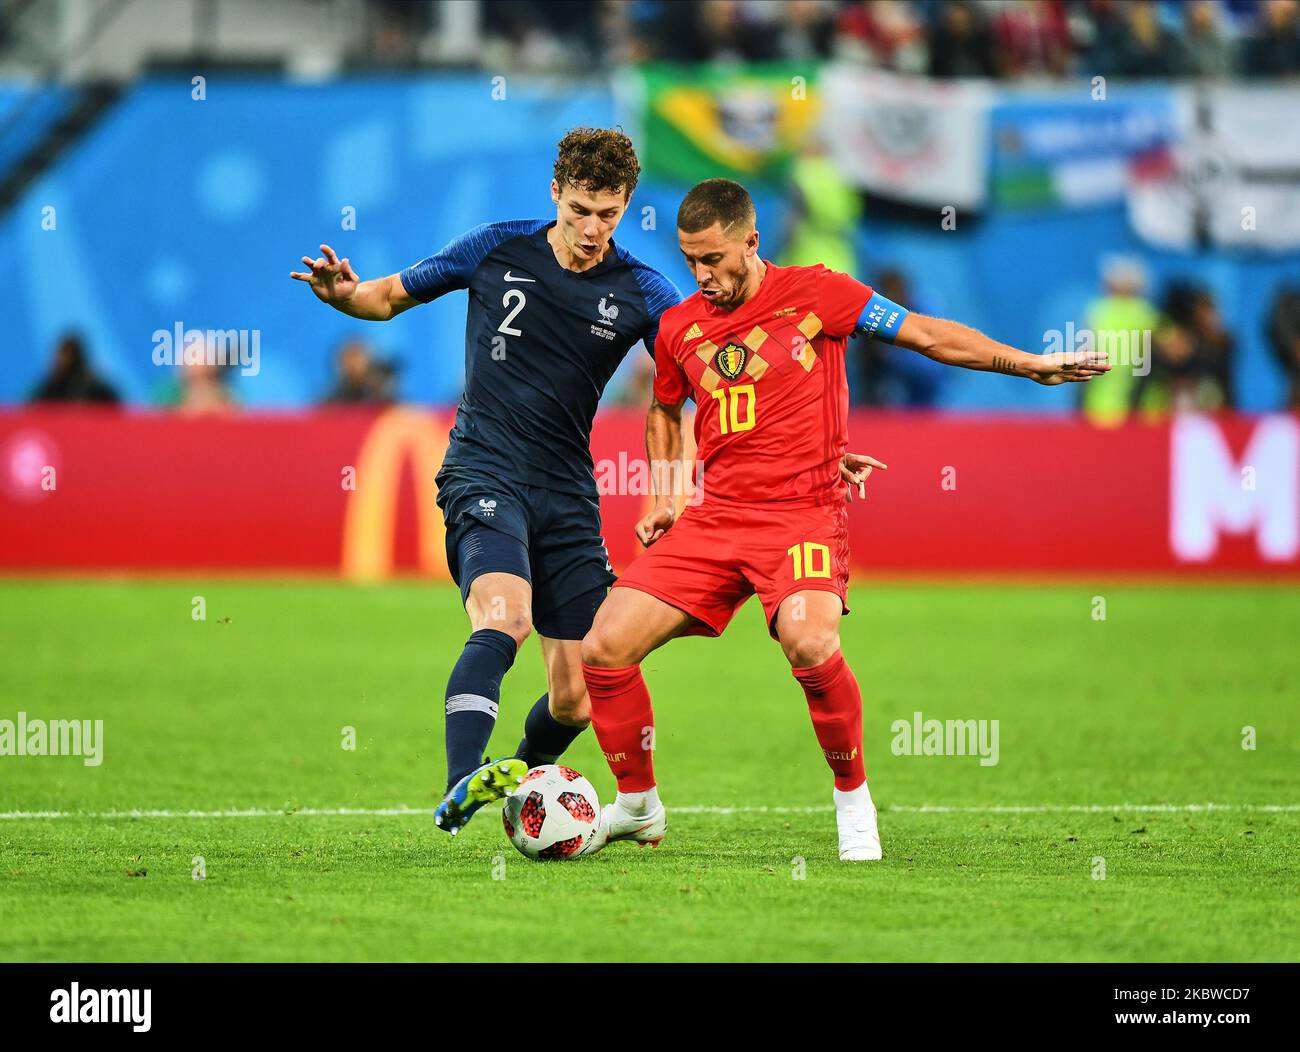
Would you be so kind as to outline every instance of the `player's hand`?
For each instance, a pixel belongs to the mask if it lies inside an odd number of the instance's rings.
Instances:
[[[839,463],[840,478],[847,485],[847,500],[852,503],[854,486],[858,491],[858,495],[864,499],[866,495],[865,486],[866,480],[874,469],[888,470],[887,465],[868,455],[846,453]]]
[[[291,279],[308,282],[316,296],[323,302],[335,305],[349,301],[356,292],[359,281],[347,258],[339,259],[329,246],[323,244],[319,246],[323,256],[313,259],[303,255],[302,262],[310,268],[310,272],[290,272]]]
[[[1085,382],[1110,370],[1108,351],[1103,349],[1084,352],[1072,351],[1063,351],[1035,356],[1030,365],[1032,379],[1039,384],[1055,385],[1067,382]]]
[[[648,547],[664,535],[667,530],[671,527],[676,517],[675,508],[664,505],[656,508],[644,516],[635,526],[636,536],[644,547]]]

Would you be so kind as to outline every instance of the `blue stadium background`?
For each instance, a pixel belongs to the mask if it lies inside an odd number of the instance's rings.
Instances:
[[[0,256],[7,264],[0,328],[0,403],[21,403],[35,385],[60,334],[73,328],[85,334],[96,367],[131,403],[149,403],[160,377],[150,361],[152,331],[182,321],[187,327],[261,330],[262,374],[239,386],[238,398],[247,407],[291,408],[313,404],[326,392],[338,343],[361,327],[381,354],[402,360],[400,396],[417,402],[454,403],[461,388],[464,314],[462,297],[454,296],[384,326],[365,326],[325,309],[286,276],[303,254],[328,241],[366,278],[391,272],[434,251],[454,235],[481,221],[552,214],[548,185],[555,143],[571,126],[629,123],[606,84],[512,85],[509,106],[493,101],[481,74],[348,77],[318,84],[233,76],[209,77],[206,102],[192,99],[190,79],[153,76],[136,81],[100,123],[0,217]],[[1286,389],[1262,332],[1271,297],[1282,277],[1300,278],[1300,263],[1290,257],[1155,252],[1137,243],[1120,205],[1065,212],[989,215],[951,235],[868,214],[859,236],[868,282],[874,265],[900,265],[911,273],[919,302],[928,311],[961,319],[1013,344],[1038,350],[1044,333],[1098,294],[1097,259],[1105,253],[1140,249],[1157,284],[1173,276],[1194,277],[1212,287],[1239,341],[1234,369],[1239,410],[1277,409]],[[684,186],[642,184],[617,238],[684,287],[690,282],[676,255],[672,219]],[[1060,413],[1067,406],[1011,379],[955,373],[941,398],[944,408]],[[759,194],[760,230],[773,255],[782,226],[782,198]],[[657,229],[643,230],[639,220],[644,206],[657,209]],[[42,228],[43,209],[53,206],[59,237]],[[344,207],[356,208],[356,231],[341,229]],[[0,112],[13,103],[22,88],[0,91]]]

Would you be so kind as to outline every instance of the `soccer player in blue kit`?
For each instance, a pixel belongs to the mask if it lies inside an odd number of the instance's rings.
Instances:
[[[485,223],[456,238],[440,252],[387,277],[363,281],[325,244],[320,258],[301,257],[308,270],[289,276],[308,283],[319,300],[357,319],[383,321],[454,290],[468,289],[464,389],[437,484],[437,500],[445,518],[448,562],[473,629],[451,673],[445,693],[448,791],[435,812],[436,825],[456,835],[479,807],[512,791],[532,766],[555,762],[591,720],[579,649],[614,578],[604,544],[589,441],[593,419],[601,393],[627,352],[641,340],[652,356],[661,313],[682,299],[672,282],[613,242],[612,236],[627,208],[641,170],[631,140],[619,130],[579,128],[560,141],[551,184],[556,218]],[[528,712],[517,756],[493,762],[483,756],[496,721],[502,679],[533,628],[539,635],[549,689]]]

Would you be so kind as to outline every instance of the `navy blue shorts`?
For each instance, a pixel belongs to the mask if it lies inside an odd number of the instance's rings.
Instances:
[[[602,534],[598,501],[578,495],[500,481],[491,476],[455,472],[439,478],[437,501],[444,514],[448,565],[465,601],[473,581],[484,573],[503,572],[523,578],[531,583],[533,622],[539,634],[556,639],[580,639],[590,630],[596,611],[614,580]]]

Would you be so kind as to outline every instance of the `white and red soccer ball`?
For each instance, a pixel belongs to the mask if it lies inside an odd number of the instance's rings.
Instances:
[[[589,781],[577,771],[562,765],[545,765],[531,769],[516,790],[506,798],[502,813],[504,829],[514,846],[525,856],[534,860],[568,859],[577,856],[596,834],[600,818],[600,805],[595,789]]]

